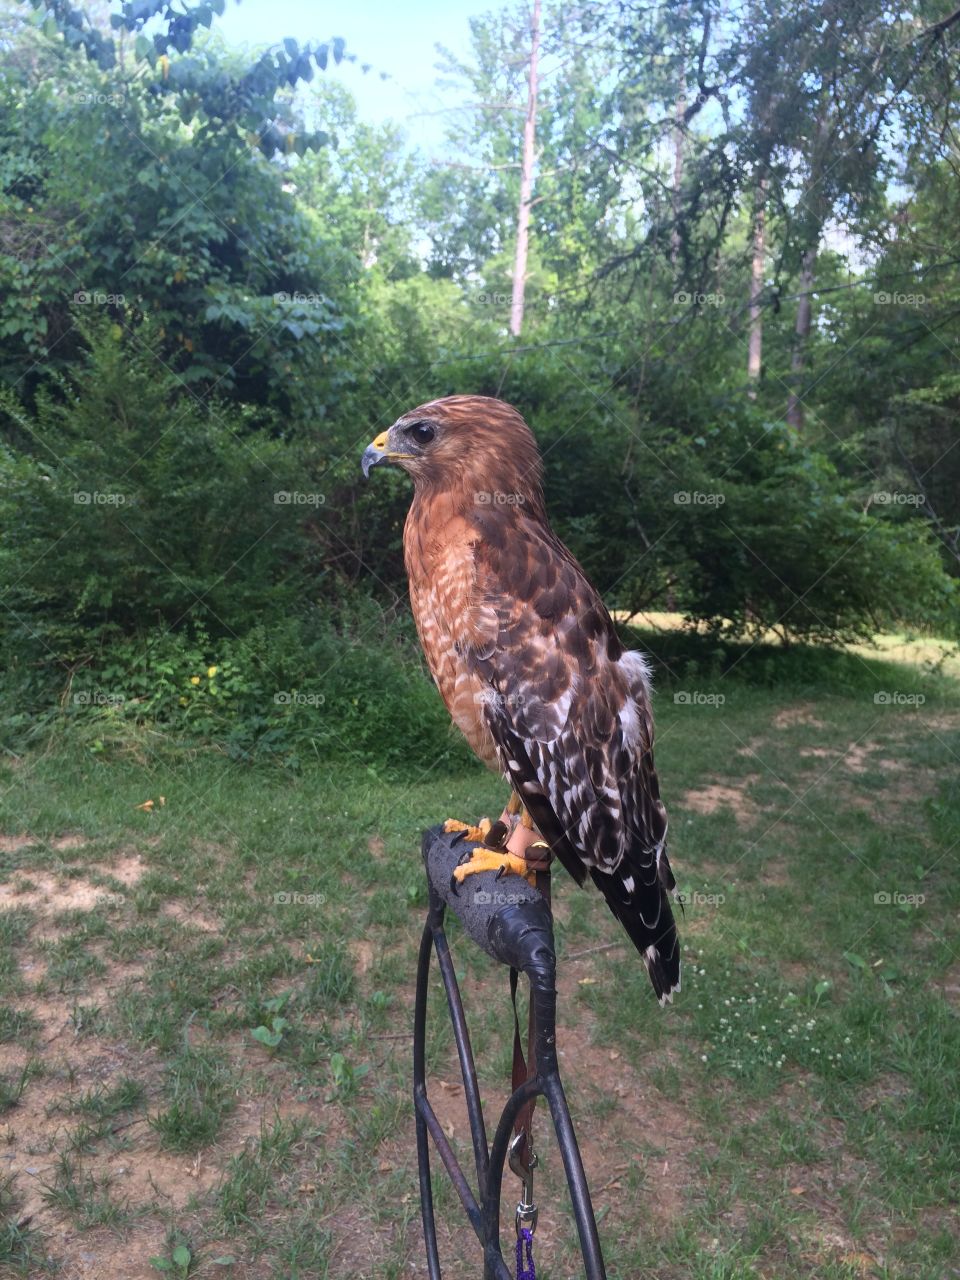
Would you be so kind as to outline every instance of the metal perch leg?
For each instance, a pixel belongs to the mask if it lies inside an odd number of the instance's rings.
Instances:
[[[429,1280],[442,1280],[430,1175],[430,1151],[432,1139],[480,1243],[484,1260],[484,1280],[512,1280],[500,1243],[501,1193],[506,1161],[521,1179],[522,1193],[515,1226],[532,1232],[537,1224],[531,1184],[536,1161],[529,1144],[514,1135],[515,1122],[530,1101],[542,1095],[548,1104],[570,1193],[587,1280],[605,1280],[605,1271],[589,1190],[559,1072],[556,1048],[556,961],[550,907],[542,894],[519,876],[483,872],[473,875],[457,896],[450,891],[451,874],[463,851],[461,838],[438,827],[425,832],[422,848],[428,875],[429,909],[419,951],[414,1029],[414,1089],[420,1194]],[[455,911],[468,935],[493,958],[527,975],[530,985],[533,1072],[513,1092],[501,1114],[492,1145],[488,1146],[470,1040],[443,923],[446,906]],[[445,990],[461,1069],[474,1152],[477,1195],[460,1165],[428,1099],[425,1055],[427,998],[431,959],[435,952]]]

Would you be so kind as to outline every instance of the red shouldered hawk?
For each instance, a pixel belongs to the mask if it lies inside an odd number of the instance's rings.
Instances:
[[[535,839],[545,843],[581,886],[588,872],[641,954],[658,998],[664,1004],[680,986],[679,942],[669,900],[676,887],[666,852],[667,820],[655,769],[648,666],[642,654],[623,649],[608,611],[573,556],[551,530],[544,507],[541,458],[533,435],[517,410],[493,397],[454,396],[427,403],[405,414],[365,449],[363,471],[386,461],[402,467],[413,479],[414,494],[404,528],[404,550],[413,614],[430,671],[449,712],[476,754],[510,783],[515,795],[502,816],[522,814],[503,853],[478,848],[456,878],[497,865],[522,872],[527,867],[515,857]]]

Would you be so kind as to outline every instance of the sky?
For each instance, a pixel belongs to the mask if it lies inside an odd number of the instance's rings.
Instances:
[[[227,0],[224,14],[215,20],[215,28],[232,46],[276,43],[288,35],[300,41],[318,43],[340,35],[360,62],[370,63],[373,69],[364,76],[357,64],[344,63],[321,74],[337,79],[351,90],[357,100],[361,117],[372,122],[392,119],[406,128],[411,142],[429,152],[440,149],[453,98],[436,87],[437,42],[463,57],[469,49],[469,17],[495,7],[493,0],[360,0],[356,5],[324,5],[301,0]]]

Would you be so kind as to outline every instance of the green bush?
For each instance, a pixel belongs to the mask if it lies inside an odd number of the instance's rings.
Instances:
[[[139,629],[163,626],[175,629],[192,620],[225,631],[246,629],[252,617],[286,612],[303,598],[305,583],[300,526],[306,506],[277,500],[277,495],[306,489],[294,452],[249,427],[242,413],[219,404],[201,405],[149,356],[120,342],[108,327],[93,333],[88,357],[53,389],[41,392],[35,412],[17,403],[9,393],[0,396],[0,420],[7,443],[0,453],[0,520],[6,532],[0,555],[3,640],[15,651],[72,667],[89,662],[108,644]]]
[[[0,404],[7,443],[0,453],[0,521],[7,532],[0,554],[0,654],[4,658],[0,698],[7,741],[20,741],[39,725],[78,734],[94,750],[147,749],[146,729],[192,744],[214,743],[238,758],[273,755],[294,766],[305,754],[393,765],[410,756],[429,762],[451,752],[469,758],[450,733],[448,716],[426,675],[407,613],[402,625],[362,589],[323,569],[321,525],[336,521],[295,444],[255,429],[235,407],[200,404],[153,361],[101,327],[90,334],[87,360],[40,397],[33,413],[6,394]]]
[[[461,767],[469,762],[469,752],[450,728],[448,715],[422,667],[412,630],[390,619],[373,601],[357,598],[341,605],[335,622],[329,610],[316,608],[269,625],[256,625],[241,637],[213,637],[196,627],[180,633],[157,632],[114,643],[100,660],[75,674],[58,716],[59,728],[78,737],[95,753],[150,749],[141,731],[162,732],[170,742],[186,745],[214,744],[235,759],[273,758],[294,769],[304,760],[340,760],[393,769],[424,769],[444,759]]]
[[[891,507],[865,507],[860,489],[820,450],[720,386],[690,397],[666,377],[651,376],[647,402],[640,408],[615,388],[597,396],[596,355],[563,351],[520,352],[505,369],[499,360],[469,359],[437,361],[431,389],[435,395],[460,390],[503,397],[519,407],[536,434],[544,458],[547,507],[553,523],[610,605],[631,612],[650,607],[677,609],[719,631],[758,633],[774,627],[787,639],[863,640],[881,627],[904,621],[953,633],[956,591],[928,525]],[[400,583],[402,517],[409,500],[409,481],[380,474],[358,500],[363,523],[377,531],[364,547],[364,560],[390,586]],[[618,382],[617,350],[607,351],[611,383]],[[424,306],[442,309],[441,297],[419,290]],[[627,371],[633,356],[627,351],[620,356]]]

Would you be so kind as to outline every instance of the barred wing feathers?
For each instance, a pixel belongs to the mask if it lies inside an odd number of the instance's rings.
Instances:
[[[474,543],[474,604],[480,603],[488,625],[482,644],[468,645],[463,655],[482,688],[482,710],[501,767],[564,867],[582,884],[588,872],[643,957],[658,999],[664,1003],[680,985],[679,945],[669,897],[675,886],[666,851],[667,821],[654,764],[648,671],[642,655],[623,649],[606,608],[571,555],[544,523],[524,516],[499,521],[493,511],[480,519],[482,537]]]

